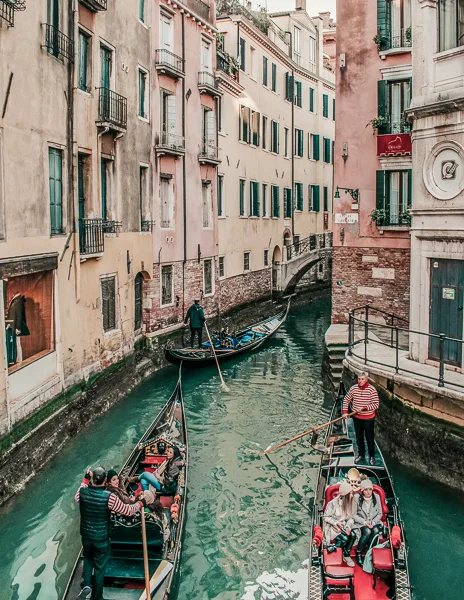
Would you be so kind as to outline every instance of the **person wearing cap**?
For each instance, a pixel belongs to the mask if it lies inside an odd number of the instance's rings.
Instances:
[[[379,408],[380,403],[378,394],[374,387],[368,381],[368,372],[363,372],[359,374],[357,384],[351,387],[344,399],[343,404],[343,414],[347,415],[351,404],[351,411],[359,413],[353,416],[353,418],[358,452],[355,458],[355,464],[365,461],[365,439],[366,439],[369,456],[369,461],[371,465],[375,465],[375,449],[374,428],[376,412]]]
[[[107,471],[102,467],[97,467],[92,471],[88,468],[74,499],[79,505],[81,518],[80,527],[83,549],[83,580],[81,586],[81,591],[77,597],[80,600],[103,600],[103,590],[105,569],[110,555],[110,518],[112,512],[127,516],[133,515],[141,510],[147,504],[142,495],[135,504],[126,504],[115,494],[105,489],[107,478]]]
[[[354,507],[352,487],[347,481],[342,481],[339,485],[339,495],[329,502],[326,507],[323,518],[324,528],[324,535],[327,548],[329,552],[337,547],[341,547],[343,551],[343,560],[349,567],[354,567],[355,563],[350,556],[351,550],[356,539],[356,528],[354,518]]]
[[[135,496],[127,494],[123,488],[120,481],[118,474],[116,470],[110,469],[107,473],[107,481],[106,490],[117,495],[121,501],[127,504],[134,504],[136,500]]]
[[[188,309],[184,321],[185,326],[190,320],[191,342],[191,348],[194,348],[195,336],[198,336],[198,347],[201,348],[202,344],[202,337],[203,325],[205,321],[205,318],[203,309],[200,305],[198,299],[194,299],[194,304]]]
[[[363,564],[363,555],[370,545],[374,537],[380,533],[382,525],[382,508],[380,496],[373,491],[373,484],[370,479],[366,479],[361,482],[361,493],[355,496],[354,522],[361,528],[361,536],[357,546],[356,560],[361,567]]]

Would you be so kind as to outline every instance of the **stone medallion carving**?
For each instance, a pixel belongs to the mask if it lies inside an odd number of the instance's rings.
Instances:
[[[454,198],[464,190],[464,148],[458,143],[454,141],[444,141],[435,145],[432,149],[424,164],[423,171],[423,176],[424,182],[429,192],[438,199],[447,200]]]

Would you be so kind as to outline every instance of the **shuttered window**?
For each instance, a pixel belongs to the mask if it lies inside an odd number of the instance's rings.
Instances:
[[[254,146],[258,147],[260,142],[260,113],[253,111],[252,112],[252,131],[251,142]]]
[[[219,267],[219,277],[221,278],[225,276],[225,258],[224,256],[220,256],[218,261]]]
[[[244,252],[244,271],[249,271],[250,269],[250,252]]]
[[[88,90],[88,63],[89,49],[90,37],[84,33],[79,29],[79,53],[78,76],[78,86],[80,90],[87,92]]]
[[[409,209],[412,203],[412,169],[402,171],[390,171],[378,170],[376,173],[376,207],[377,211],[383,211],[377,214],[377,225],[410,225]]]
[[[249,203],[250,201],[249,214],[251,216],[258,217],[260,216],[259,203],[259,183],[251,180],[250,185],[250,194]]]
[[[334,97],[333,102],[333,119],[335,122],[336,106],[336,101]]]
[[[296,204],[296,208],[298,211],[302,211],[304,207],[304,196],[303,183],[298,183],[298,181],[295,185]]]
[[[267,87],[268,83],[268,59],[265,55],[263,58],[263,85]]]
[[[145,22],[145,0],[139,0],[139,17],[140,21]]]
[[[139,106],[138,115],[145,119],[147,118],[146,95],[146,87],[147,73],[139,68],[138,72],[139,76]]]
[[[319,134],[314,134],[313,139],[313,159],[317,161],[318,160],[320,160],[320,138]]]
[[[218,216],[224,216],[224,200],[223,195],[224,191],[224,175],[218,175],[217,180],[217,196],[218,212]]]
[[[302,107],[302,102],[303,104],[302,97],[302,82],[298,81],[296,83],[296,91],[295,102],[298,107]]]
[[[304,134],[303,130],[296,128],[295,131],[295,155],[299,157],[303,157],[304,153]]]
[[[294,94],[294,78],[291,74],[290,72],[286,72],[285,77],[285,98],[286,100],[291,102],[293,98]]]
[[[63,233],[63,178],[62,151],[54,148],[49,148],[49,184],[50,206],[50,212],[51,234],[59,234]]]
[[[242,105],[240,108],[240,133],[239,137],[240,141],[243,141],[250,144],[251,134],[251,109]]]
[[[244,39],[240,37],[239,48],[239,60],[240,70],[245,71],[246,65],[246,43]]]
[[[245,180],[241,179],[239,181],[239,215],[241,216],[245,216]]]
[[[212,259],[205,259],[203,265],[204,291],[205,295],[209,295],[213,293],[213,264]]]
[[[143,312],[142,308],[143,288],[143,277],[141,273],[138,273],[135,278],[134,287],[134,329],[135,331],[139,330],[142,326],[142,322]]]
[[[326,212],[328,212],[328,187],[324,186],[323,189],[323,210]]]
[[[267,184],[262,184],[262,216],[265,217],[268,215],[267,198],[267,188],[268,188]]]
[[[391,5],[390,7],[391,0],[377,0],[377,29],[380,36],[379,50],[388,50],[391,46]]]
[[[309,89],[310,97],[309,110],[314,113],[315,111],[315,92],[314,88],[310,87]]]
[[[166,265],[161,267],[161,305],[168,305],[173,303],[173,265]]]
[[[324,155],[323,159],[325,163],[330,163],[331,151],[331,140],[327,138],[323,137],[323,147]]]
[[[279,153],[279,123],[275,121],[271,121],[271,151],[275,153]]]
[[[310,210],[315,212],[319,212],[320,210],[320,186],[318,185],[311,185],[310,188]]]
[[[272,203],[271,204],[271,217],[280,217],[280,191],[278,186],[277,186],[272,185],[271,188]]]
[[[116,329],[116,281],[115,277],[109,277],[101,279],[102,305],[102,310],[103,330],[106,332]]]
[[[292,192],[290,188],[284,188],[284,218],[291,218],[292,214]]]
[[[329,105],[328,101],[329,99],[327,94],[323,94],[323,117],[329,118]]]
[[[277,90],[277,65],[273,63],[272,62],[271,81],[271,88],[273,92],[276,92]]]

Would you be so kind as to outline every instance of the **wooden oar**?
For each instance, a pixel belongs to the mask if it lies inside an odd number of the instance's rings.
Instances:
[[[144,507],[142,507],[141,512],[141,517],[142,539],[143,552],[144,570],[145,584],[146,596],[147,600],[151,600],[150,582],[149,567],[148,554],[146,533],[145,516]]]
[[[290,443],[310,434],[314,432],[324,428],[336,422],[343,420],[356,414],[360,411],[355,411],[350,413],[319,426],[311,429],[292,438],[278,445],[269,448],[264,451],[264,454],[267,454],[276,450]]]
[[[205,322],[204,323],[208,337],[210,343],[211,349],[215,359],[219,374],[221,381],[221,386],[224,391],[228,392],[230,391],[226,384],[225,384],[219,364],[215,350],[213,344],[207,325],[205,320]]]

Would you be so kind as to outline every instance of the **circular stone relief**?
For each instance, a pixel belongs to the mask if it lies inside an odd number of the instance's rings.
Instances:
[[[423,176],[424,182],[429,192],[438,199],[444,200],[448,200],[455,197],[464,190],[464,149],[460,144],[454,141],[443,141],[434,146],[424,164],[423,171]]]

